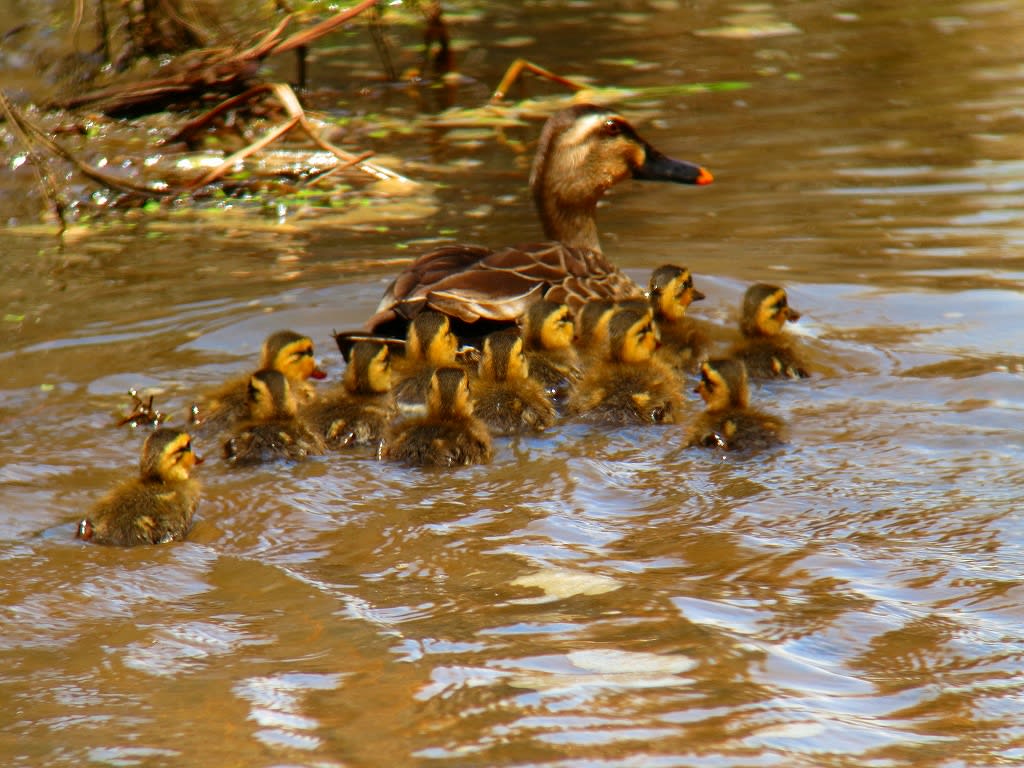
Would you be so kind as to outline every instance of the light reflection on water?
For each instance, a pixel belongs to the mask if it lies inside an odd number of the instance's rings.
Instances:
[[[606,249],[639,280],[666,260],[687,262],[709,299],[694,308],[726,346],[745,284],[757,279],[783,283],[802,313],[800,341],[821,371],[812,381],[759,385],[753,398],[789,422],[791,442],[780,450],[743,458],[681,448],[678,429],[598,429],[563,423],[545,437],[498,441],[494,464],[449,474],[381,465],[364,452],[334,455],[296,466],[233,472],[217,461],[218,445],[200,445],[205,496],[188,544],[124,552],[74,542],[74,518],[134,465],[142,435],[111,428],[129,386],[154,388],[158,405],[180,421],[196,391],[246,370],[268,332],[287,326],[310,332],[334,381],[341,369],[329,332],[361,323],[395,269],[372,264],[399,256],[393,243],[456,229],[463,240],[496,243],[533,237],[523,168],[506,148],[437,149],[453,159],[485,160],[452,177],[437,216],[376,235],[325,226],[313,232],[174,222],[157,237],[112,232],[55,253],[50,244],[11,237],[0,294],[8,307],[1,363],[0,606],[5,710],[0,755],[10,765],[278,765],[815,766],[990,765],[1020,761],[1024,530],[1018,507],[1024,481],[1021,214],[1016,194],[1024,184],[1015,119],[1022,71],[1006,63],[1024,18],[1015,5],[942,2],[938,8],[783,5],[775,11],[804,33],[742,43],[688,35],[723,23],[715,7],[636,12],[592,32],[584,53],[559,49],[569,67],[588,71],[601,50],[601,81],[751,80],[748,90],[665,99],[642,131],[665,150],[707,163],[718,182],[698,191],[629,185],[599,211]],[[554,9],[529,55],[549,64],[552,42],[579,38],[578,13]],[[461,216],[507,194],[486,219]],[[621,60],[632,56],[660,67],[623,72]],[[409,142],[385,148],[402,157]]]

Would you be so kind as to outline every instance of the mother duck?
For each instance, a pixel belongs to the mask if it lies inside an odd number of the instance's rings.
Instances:
[[[547,242],[509,246],[496,250],[465,244],[444,246],[420,256],[389,285],[373,317],[365,324],[366,331],[374,335],[403,336],[410,320],[427,307],[450,316],[459,335],[480,338],[488,332],[516,321],[534,301],[543,298],[567,304],[575,310],[590,297],[620,298],[643,295],[639,286],[603,256],[594,217],[598,202],[608,189],[627,178],[701,185],[712,183],[713,176],[699,165],[670,158],[643,140],[629,122],[612,110],[589,104],[577,104],[553,114],[544,125],[530,175],[530,187]]]

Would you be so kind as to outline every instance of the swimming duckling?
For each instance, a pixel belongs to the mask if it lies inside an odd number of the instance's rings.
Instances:
[[[612,424],[642,424],[673,423],[681,418],[683,408],[682,383],[671,369],[653,356],[659,340],[650,311],[625,310],[614,311],[608,323],[608,349],[605,360],[592,366],[585,374],[568,403],[568,413],[585,421]]]
[[[439,367],[455,365],[459,341],[451,330],[449,318],[440,312],[424,311],[417,315],[409,326],[404,357],[395,360],[394,365],[395,370],[394,395],[399,408],[407,411],[422,408],[430,391],[432,374]]]
[[[686,315],[686,310],[693,301],[703,300],[706,296],[695,288],[692,276],[688,268],[671,265],[665,265],[655,269],[650,278],[648,295],[660,335],[662,345],[658,351],[658,357],[680,372],[686,372],[694,369],[697,363],[706,353],[709,343],[708,337],[693,319]]]
[[[556,418],[555,409],[543,386],[530,376],[530,364],[524,350],[523,339],[517,334],[506,330],[488,335],[484,340],[483,355],[479,368],[479,378],[473,384],[474,413],[496,434],[504,435],[518,434],[527,431],[541,431],[551,426]]]
[[[309,379],[325,379],[326,373],[316,365],[312,339],[289,329],[272,333],[264,342],[261,354],[260,369],[274,369],[285,375],[298,402],[304,405],[315,400],[315,391]],[[247,395],[250,377],[245,375],[227,383],[206,398],[205,402],[193,407],[191,428],[198,435],[209,436],[228,429],[247,418],[249,414]]]
[[[617,312],[623,310],[631,310],[653,316],[653,312],[646,299],[640,298],[628,298],[616,301],[607,299],[590,299],[583,304],[577,315],[577,328],[576,349],[585,369],[606,359],[608,352],[608,328],[611,317]]]
[[[378,442],[397,413],[391,391],[392,367],[389,347],[385,344],[359,340],[351,349],[340,392],[328,396],[312,404],[302,414],[325,439],[328,446],[336,448],[365,445]]]
[[[531,378],[539,382],[547,393],[557,401],[563,401],[582,376],[579,357],[573,345],[575,333],[575,323],[568,305],[542,298],[531,305],[523,319],[523,340]]]
[[[86,517],[78,523],[77,538],[101,544],[132,546],[143,544],[158,544],[186,538],[201,494],[199,482],[190,477],[191,468],[202,461],[193,452],[190,437],[186,432],[168,428],[158,428],[148,436],[141,451],[140,476],[117,487],[100,500]]]
[[[389,459],[416,466],[435,466],[448,467],[490,462],[492,455],[491,439],[487,426],[474,415],[466,371],[456,367],[440,367],[432,374],[426,416],[413,418],[394,425],[383,442],[378,455],[382,459]]]
[[[326,446],[322,438],[297,417],[298,407],[287,377],[275,370],[263,369],[250,376],[247,392],[249,417],[224,444],[223,456],[233,466],[252,465],[282,459],[296,461],[311,455],[322,455]]]
[[[760,283],[752,286],[745,292],[740,323],[743,340],[734,346],[729,356],[743,361],[751,378],[804,378],[810,375],[784,330],[785,322],[796,322],[802,315],[788,305],[786,291],[781,287]]]
[[[696,390],[706,404],[705,409],[688,431],[687,445],[693,446],[716,447],[728,450],[754,450],[769,447],[784,440],[784,424],[779,418],[750,407],[747,372],[743,361],[732,359],[712,359],[700,365],[700,382]]]

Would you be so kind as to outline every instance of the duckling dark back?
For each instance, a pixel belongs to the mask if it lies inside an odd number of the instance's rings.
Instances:
[[[352,347],[344,377],[345,388],[351,393],[368,395],[385,393],[391,388],[391,360],[389,347],[385,344],[371,341],[359,341]]]
[[[297,406],[287,378],[279,371],[271,369],[263,369],[251,375],[247,389],[247,401],[252,419],[264,421],[279,418],[287,418],[294,417],[297,411]]]
[[[483,355],[479,367],[479,374],[482,379],[503,382],[512,378],[516,379],[525,378],[528,374],[528,365],[523,350],[523,343],[521,338],[518,334],[511,332],[498,332],[487,336],[484,341]]]
[[[649,311],[643,312],[632,309],[616,310],[609,321],[607,354],[609,359],[616,362],[637,363],[649,359],[657,344],[657,334]]]

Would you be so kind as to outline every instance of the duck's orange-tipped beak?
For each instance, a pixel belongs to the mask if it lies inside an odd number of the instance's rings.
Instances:
[[[687,184],[705,185],[713,182],[713,176],[708,170],[697,164],[668,157],[645,143],[645,152],[643,164],[634,168],[632,173],[633,178],[641,180],[662,181]]]
[[[327,377],[327,373],[323,370],[317,366],[313,370],[310,375],[311,378],[318,380],[322,380]]]

